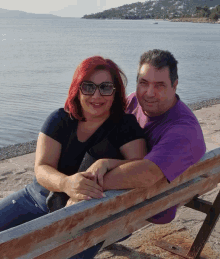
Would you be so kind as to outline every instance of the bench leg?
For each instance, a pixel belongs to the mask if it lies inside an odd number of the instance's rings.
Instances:
[[[203,199],[195,199],[194,201],[196,205],[197,206],[193,205],[193,202],[190,202],[190,205],[187,207],[206,213],[207,215],[189,251],[187,252],[183,249],[182,248],[175,245],[170,244],[165,241],[161,240],[156,242],[156,245],[172,253],[177,254],[183,257],[183,258],[192,259],[199,259],[201,253],[217,222],[219,218],[220,214],[220,190],[213,204],[211,206],[208,202],[201,200]]]
[[[207,215],[204,222],[191,247],[187,255],[190,259],[190,257],[193,258],[198,259],[203,249],[217,222],[220,214],[220,192],[219,192],[213,204],[213,205],[207,214]]]

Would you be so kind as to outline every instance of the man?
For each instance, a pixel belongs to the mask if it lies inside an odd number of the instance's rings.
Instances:
[[[176,92],[178,83],[177,64],[178,63],[170,52],[161,50],[152,50],[143,54],[140,59],[137,78],[137,90],[128,97],[128,107],[127,112],[135,115],[142,128],[144,128],[147,144],[147,149],[148,153],[143,160],[135,161],[127,163],[116,168],[104,176],[104,190],[115,189],[124,189],[140,187],[149,187],[160,181],[163,183],[172,181],[186,170],[190,166],[199,161],[201,157],[205,154],[205,144],[201,128],[195,116],[192,112],[180,99]],[[158,224],[163,224],[168,223],[175,218],[176,206],[175,206],[151,218],[149,221]]]

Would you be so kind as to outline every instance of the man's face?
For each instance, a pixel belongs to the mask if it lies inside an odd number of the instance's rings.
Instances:
[[[145,64],[141,67],[137,85],[137,97],[140,104],[144,113],[149,116],[152,117],[161,115],[174,106],[177,100],[175,94],[178,81],[177,79],[172,88],[171,83],[169,73],[169,68],[165,67],[159,70],[149,64]]]

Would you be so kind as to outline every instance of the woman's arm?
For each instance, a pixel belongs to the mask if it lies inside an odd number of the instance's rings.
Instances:
[[[47,189],[54,192],[63,192],[67,193],[71,197],[89,198],[88,197],[98,198],[102,197],[102,188],[96,183],[92,180],[88,179],[89,173],[78,173],[71,176],[67,176],[57,170],[59,160],[61,152],[61,144],[57,141],[48,136],[43,133],[40,133],[38,139],[37,144],[35,164],[35,171],[36,177],[38,182]]]
[[[61,150],[61,144],[57,141],[48,136],[43,133],[40,133],[38,137],[36,152],[35,163],[35,172],[37,180],[40,184],[46,188],[51,191],[55,191],[60,192],[62,191],[62,184],[63,180],[66,176],[57,170],[59,158],[60,158]]]

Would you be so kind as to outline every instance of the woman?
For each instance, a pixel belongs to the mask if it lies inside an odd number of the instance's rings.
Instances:
[[[103,175],[108,171],[127,161],[119,159],[142,159],[146,153],[142,130],[133,115],[125,115],[124,111],[126,107],[125,90],[124,83],[126,78],[123,73],[113,61],[98,56],[94,56],[83,61],[77,68],[74,74],[64,109],[62,108],[57,110],[50,115],[45,122],[38,137],[36,153],[35,168],[36,177],[32,184],[0,201],[0,231],[16,226],[49,213],[46,200],[50,192],[64,192],[69,199],[67,205],[70,205],[81,200],[88,200],[92,198],[101,198],[104,196],[102,187],[103,183]],[[118,158],[116,159],[102,159],[97,161],[86,171],[78,172],[83,159],[86,153],[94,150],[100,142],[106,144],[107,142],[107,154],[111,148],[114,154],[112,158]],[[105,157],[104,148],[101,157]],[[97,149],[94,155],[97,156]]]

